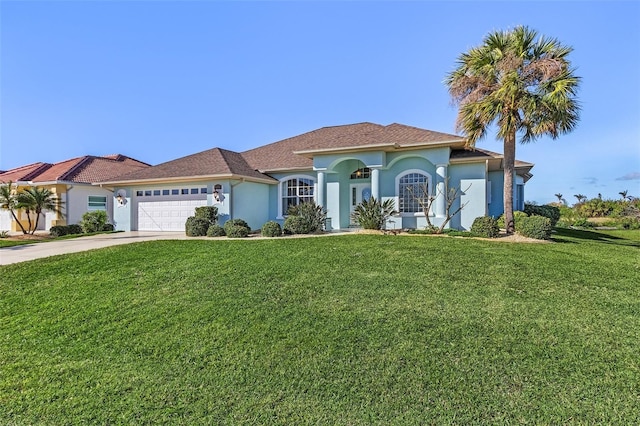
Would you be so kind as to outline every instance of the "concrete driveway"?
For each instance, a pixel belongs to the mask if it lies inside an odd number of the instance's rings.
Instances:
[[[177,240],[191,238],[186,236],[184,232],[156,232],[134,231],[132,232],[123,232],[108,234],[102,234],[75,238],[71,239],[28,244],[10,247],[0,248],[0,265],[7,265],[56,255],[72,253],[118,245],[145,241],[160,240]]]

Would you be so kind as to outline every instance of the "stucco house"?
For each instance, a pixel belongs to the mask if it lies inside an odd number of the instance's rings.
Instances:
[[[61,202],[61,215],[48,211],[40,218],[38,230],[49,230],[51,226],[72,224],[79,223],[85,212],[95,210],[105,210],[112,222],[113,203],[114,197],[112,191],[104,187],[93,185],[93,183],[113,178],[122,174],[150,167],[149,164],[119,154],[104,156],[84,156],[70,159],[53,164],[40,162],[25,165],[0,173],[0,183],[14,182],[18,190],[31,186],[36,186],[46,188],[52,191]],[[19,231],[18,225],[7,210],[1,210],[0,215],[0,230]],[[17,212],[18,218],[26,228],[28,219],[24,211]]]
[[[353,226],[351,214],[355,206],[369,196],[384,200],[393,198],[398,214],[388,226],[398,228],[420,228],[426,225],[424,214],[407,187],[427,183],[430,193],[438,195],[430,214],[431,222],[437,225],[445,219],[445,200],[441,193],[446,181],[463,191],[458,202],[467,204],[448,226],[468,230],[476,217],[486,215],[499,216],[503,211],[503,175],[501,154],[479,149],[471,151],[464,149],[464,141],[461,137],[400,124],[381,125],[366,122],[356,124],[326,127],[243,152],[215,148],[99,182],[101,186],[114,190],[113,219],[117,230],[183,231],[186,219],[194,214],[194,207],[208,205],[217,206],[221,222],[234,218],[245,219],[254,230],[270,220],[284,221],[288,206],[312,200],[326,208],[329,229],[345,229]],[[524,187],[534,164],[517,161],[514,200],[515,209],[523,209]]]

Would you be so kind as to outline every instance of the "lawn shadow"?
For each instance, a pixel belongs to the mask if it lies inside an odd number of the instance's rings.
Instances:
[[[631,240],[616,236],[610,235],[600,232],[588,230],[582,230],[567,228],[556,228],[552,238],[553,241],[557,243],[577,243],[581,240],[586,240],[610,244],[636,247],[640,248],[640,241]]]

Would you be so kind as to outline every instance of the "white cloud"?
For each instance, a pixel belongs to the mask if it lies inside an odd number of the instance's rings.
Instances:
[[[614,180],[619,181],[639,180],[640,180],[640,172],[632,172],[620,177],[619,177]]]

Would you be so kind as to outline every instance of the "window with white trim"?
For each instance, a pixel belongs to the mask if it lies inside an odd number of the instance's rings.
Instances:
[[[88,211],[103,210],[107,210],[107,197],[105,196],[88,196]]]
[[[398,182],[398,186],[399,204],[398,209],[400,213],[419,213],[423,211],[421,204],[421,201],[425,202],[429,195],[429,177],[427,174],[416,171],[412,171],[399,177]]]
[[[281,206],[282,210],[282,214],[286,214],[290,206],[296,206],[303,202],[314,201],[314,187],[315,181],[311,178],[295,177],[282,182],[281,186],[282,202]]]

